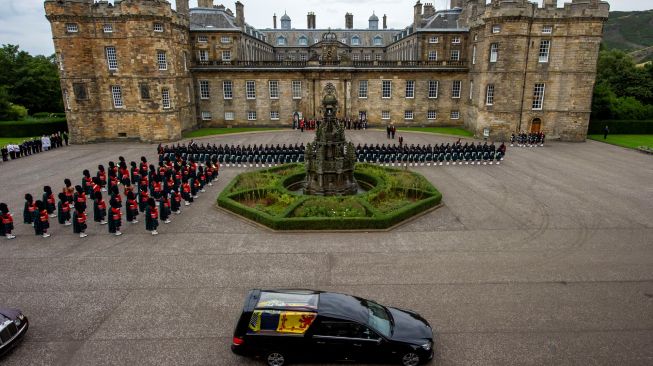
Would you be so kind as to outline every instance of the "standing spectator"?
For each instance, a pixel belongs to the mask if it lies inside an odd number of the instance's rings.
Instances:
[[[5,236],[8,240],[13,239],[16,237],[12,232],[14,228],[13,223],[13,216],[9,213],[8,206],[4,203],[0,203],[0,235]]]
[[[387,135],[387,139],[390,139],[391,133],[391,125],[388,125],[386,128]]]
[[[403,146],[403,140],[404,142],[403,136],[399,136],[398,140],[399,142],[399,147],[402,148]]]
[[[2,159],[4,162],[8,161],[8,157],[9,153],[8,146],[5,146],[1,148]]]
[[[604,140],[608,138],[607,137],[610,131],[609,132],[609,128],[607,124],[604,128]]]
[[[62,137],[64,141],[66,146],[68,146],[69,142],[68,144],[69,137],[67,132],[65,131],[62,133]]]

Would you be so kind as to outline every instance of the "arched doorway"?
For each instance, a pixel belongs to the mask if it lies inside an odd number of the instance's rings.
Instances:
[[[541,126],[542,122],[540,118],[536,118],[532,120],[531,125],[530,132],[533,133],[539,133],[541,130]]]

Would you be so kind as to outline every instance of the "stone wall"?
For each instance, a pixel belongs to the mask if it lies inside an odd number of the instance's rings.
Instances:
[[[46,14],[51,23],[54,43],[59,62],[62,88],[67,95],[67,115],[72,142],[80,143],[127,138],[145,141],[167,141],[181,138],[181,130],[194,128],[197,122],[192,84],[189,34],[187,17],[179,15],[172,10],[168,2],[156,0],[126,0],[113,5],[83,0],[45,1]],[[123,107],[114,107],[111,86],[121,86]],[[110,70],[107,58],[107,47],[115,47],[117,66],[116,70]],[[168,89],[170,98],[170,109],[162,106],[162,92],[164,88]],[[160,70],[157,59],[158,51],[165,52],[166,70]],[[146,85],[149,90],[149,98],[143,98],[139,85]],[[72,23],[77,26],[77,32],[70,32],[68,28]],[[154,30],[154,23],[162,25],[162,31]]]
[[[357,118],[360,111],[365,111],[370,123],[381,125],[392,123],[400,125],[427,126],[441,126],[462,125],[464,121],[463,112],[467,107],[469,85],[466,84],[467,73],[458,71],[445,72],[441,71],[423,72],[378,70],[361,72],[341,71],[289,71],[285,72],[271,71],[222,72],[208,71],[196,73],[198,92],[200,80],[210,81],[210,99],[198,101],[200,112],[210,112],[212,117],[211,121],[203,121],[202,125],[215,126],[290,125],[294,112],[299,112],[307,118],[321,115],[319,109],[325,87],[329,83],[334,85],[339,103],[338,118],[346,117]],[[429,80],[435,80],[439,82],[438,98],[428,98]],[[223,84],[225,80],[233,82],[233,99],[224,100]],[[270,99],[269,80],[279,81],[279,99]],[[256,99],[246,99],[246,81],[254,81],[256,88]],[[302,98],[294,99],[292,93],[292,80],[302,82]],[[462,84],[461,98],[452,98],[452,85],[454,80],[460,80]],[[382,80],[391,80],[391,98],[382,98]],[[408,79],[415,82],[414,98],[406,98],[406,83]],[[360,81],[367,81],[368,94],[366,98],[359,98],[359,89]],[[257,121],[247,121],[247,111],[257,111]],[[461,111],[461,118],[456,120],[449,118],[452,110]],[[275,121],[270,120],[270,111],[280,112],[280,119]],[[224,120],[225,112],[232,112],[236,115],[233,121]],[[406,109],[414,112],[414,117],[411,121],[404,118]],[[428,119],[427,113],[430,109],[437,112],[435,119]],[[382,111],[389,111],[390,119],[382,119]]]

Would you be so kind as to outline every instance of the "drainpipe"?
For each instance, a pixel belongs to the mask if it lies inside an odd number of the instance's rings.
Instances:
[[[526,61],[523,76],[522,94],[521,98],[520,111],[519,115],[520,115],[517,133],[521,133],[525,96],[525,90],[526,84],[527,74],[529,63],[530,50],[531,50],[533,20],[534,16],[534,6],[537,6],[530,3],[531,7],[531,16],[529,20],[528,42],[526,50],[526,55],[525,59]]]

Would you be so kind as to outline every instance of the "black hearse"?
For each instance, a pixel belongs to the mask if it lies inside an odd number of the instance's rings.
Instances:
[[[28,319],[24,316],[20,310],[0,307],[0,356],[8,352],[25,334],[29,326]]]
[[[433,356],[433,331],[426,320],[414,312],[380,305],[372,301],[344,294],[309,290],[253,290],[247,295],[242,313],[236,327],[231,348],[234,353],[245,356],[260,357],[270,366],[282,366],[294,361],[347,361],[383,363],[395,363],[407,366],[415,366],[429,361]]]

